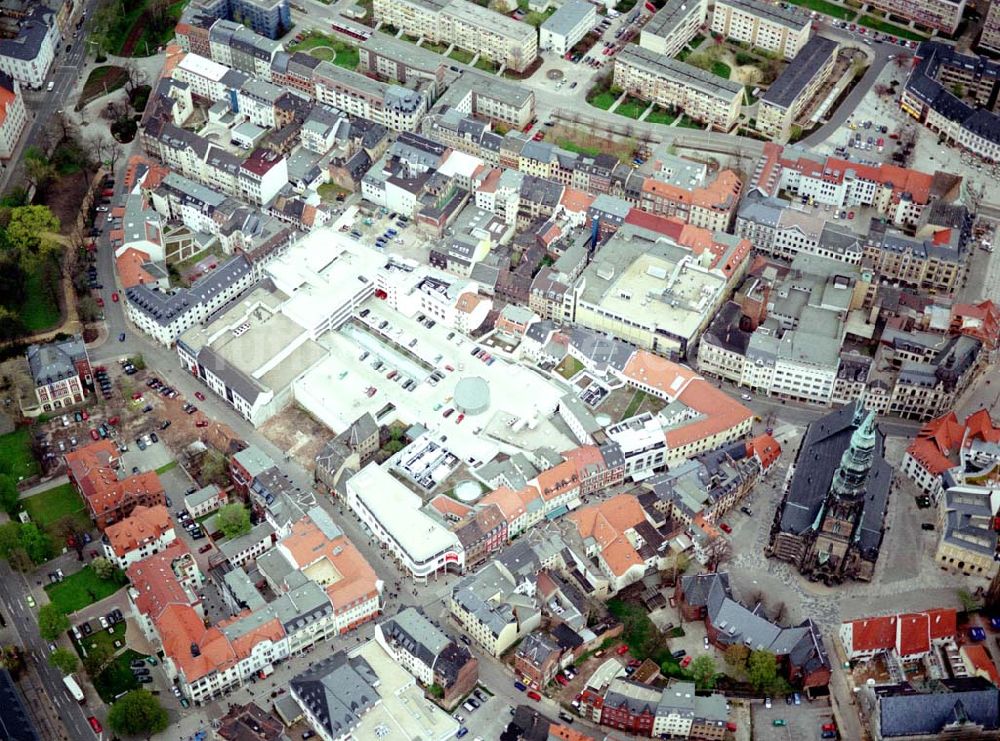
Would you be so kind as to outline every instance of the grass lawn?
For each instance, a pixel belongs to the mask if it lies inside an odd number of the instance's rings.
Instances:
[[[817,11],[826,15],[843,20],[853,20],[856,15],[855,11],[824,0],[788,0],[793,4],[813,10]]]
[[[585,155],[596,156],[604,152],[600,147],[590,147],[578,144],[570,140],[557,140],[557,146],[568,151]]]
[[[744,89],[744,104],[749,106],[754,104],[758,99],[752,93],[755,86],[747,85]]]
[[[570,379],[584,368],[583,364],[578,360],[571,356],[566,356],[555,369],[556,372],[564,378],[568,380]]]
[[[704,129],[704,125],[692,119],[684,113],[681,118],[677,125],[681,127],[697,129]]]
[[[21,501],[34,523],[49,531],[60,520],[64,517],[72,517],[79,531],[89,531],[93,526],[86,510],[83,500],[70,483],[65,483],[31,496]],[[49,532],[55,544],[59,548],[61,539],[55,533]]]
[[[470,64],[475,56],[472,52],[456,47],[448,56],[452,59],[466,65]]]
[[[106,629],[100,629],[99,624],[96,620],[91,623],[95,627],[95,631],[88,636],[83,636],[82,641],[78,642],[74,639],[71,639],[77,652],[81,659],[85,657],[90,650],[101,644],[105,644],[111,653],[118,651],[114,646],[115,639],[124,643],[126,630],[126,623],[122,622],[114,625],[112,633],[108,633]]]
[[[536,28],[543,24],[555,11],[555,7],[553,7],[543,13],[533,12],[528,13],[522,21]]]
[[[353,70],[357,67],[359,60],[359,53],[357,48],[334,37],[318,32],[311,32],[305,36],[301,42],[294,42],[288,46],[290,51],[299,51],[306,52],[315,57],[327,61],[331,61],[338,66]]]
[[[638,119],[649,105],[647,102],[632,98],[628,98],[615,109],[615,113],[633,119]]]
[[[677,117],[658,107],[654,107],[654,109],[649,113],[645,119],[646,122],[668,125],[672,124]]]
[[[891,34],[904,39],[920,41],[925,40],[927,37],[910,29],[902,27],[866,15],[861,17],[857,22],[861,25],[885,33]]]
[[[338,195],[342,194],[345,196],[352,192],[334,183],[326,183],[318,187],[318,192],[322,200],[328,202],[335,202]]]
[[[609,91],[603,91],[592,96],[588,96],[588,103],[603,110],[608,110],[618,97]]]
[[[479,70],[490,73],[495,73],[498,67],[493,61],[481,56],[474,66]]]
[[[711,68],[711,72],[716,75],[728,80],[731,72],[731,68],[723,62],[719,61],[714,61]]]
[[[637,390],[623,413],[623,419],[629,418],[636,414],[639,408],[647,396],[642,390]]]
[[[702,35],[698,34],[689,42],[688,46],[692,49],[697,49],[702,43],[706,38]]]
[[[12,432],[0,437],[0,471],[11,475],[15,481],[38,474],[40,470],[37,462],[31,452],[31,433],[29,427],[21,427]]]
[[[161,475],[166,472],[175,468],[178,464],[176,460],[167,463],[158,468],[154,471],[159,475]]]
[[[49,329],[59,324],[61,317],[57,303],[50,295],[44,283],[42,271],[34,271],[27,275],[25,283],[26,298],[19,311],[20,316],[29,332],[35,332]]]
[[[127,649],[119,656],[114,659],[93,681],[95,688],[103,701],[109,704],[113,702],[118,695],[140,687],[130,667],[130,661],[138,659],[145,659],[145,656],[131,649]]]
[[[694,52],[689,47],[685,47],[679,52],[675,58],[679,61],[684,61]]]
[[[66,614],[70,614],[113,594],[121,588],[126,582],[124,575],[120,574],[116,577],[106,581],[99,579],[88,564],[79,572],[68,576],[61,582],[47,585],[45,589],[51,601],[62,609]]]

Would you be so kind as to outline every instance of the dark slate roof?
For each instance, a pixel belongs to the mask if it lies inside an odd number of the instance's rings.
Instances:
[[[681,576],[681,589],[686,603],[692,606],[703,607],[708,606],[710,601],[710,594],[714,591],[720,592],[724,597],[730,597],[732,593],[730,587],[728,573],[723,572]]]
[[[328,735],[337,738],[348,734],[359,723],[362,716],[381,701],[375,688],[380,681],[371,666],[361,656],[349,657],[345,652],[339,652],[317,663],[307,671],[293,677],[290,684],[293,695],[318,721]]]
[[[879,695],[879,714],[881,731],[884,738],[903,736],[929,736],[938,734],[948,725],[965,723],[982,725],[986,730],[997,730],[1000,726],[1000,706],[997,688],[984,679],[977,676],[966,681],[946,680],[934,688],[938,691],[927,693],[919,693],[909,685],[900,685],[876,691]]]
[[[856,428],[854,422],[857,403],[840,408],[811,423],[797,454],[794,474],[787,497],[782,504],[780,520],[780,531],[801,534],[813,526],[827,497],[833,476]],[[879,430],[877,434],[877,448],[872,468],[868,475],[866,501],[861,519],[859,548],[870,558],[873,548],[876,553],[881,541],[882,518],[888,499],[892,470],[884,458],[884,434]]]
[[[752,332],[741,330],[739,324],[742,317],[742,309],[740,305],[730,300],[721,309],[711,323],[702,340],[707,341],[729,351],[743,355],[745,355]]]
[[[452,642],[442,650],[433,666],[434,673],[437,681],[447,687],[451,686],[457,681],[460,671],[471,661],[475,660],[468,648],[457,643]]]
[[[3,711],[0,715],[0,738],[12,741],[40,741],[41,738],[32,720],[8,670],[0,668],[0,701],[3,707]]]
[[[582,645],[584,641],[582,637],[568,625],[564,623],[560,623],[550,630],[550,633],[562,650],[573,650]]]

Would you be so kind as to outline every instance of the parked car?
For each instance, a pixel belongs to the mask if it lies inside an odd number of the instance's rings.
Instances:
[[[205,395],[201,392],[199,391],[195,391],[194,395],[197,399],[201,401],[205,401],[206,399]]]
[[[981,627],[977,626],[969,629],[968,634],[971,641],[978,642],[985,640],[986,636],[985,630]]]
[[[527,692],[527,696],[528,698],[537,702],[541,700],[541,697],[539,693],[533,690]]]

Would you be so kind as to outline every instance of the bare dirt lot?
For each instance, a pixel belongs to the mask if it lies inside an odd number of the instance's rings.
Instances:
[[[315,468],[315,458],[322,448],[333,436],[331,431],[297,406],[291,405],[268,421],[259,429],[269,440],[293,458],[306,470],[311,471]]]

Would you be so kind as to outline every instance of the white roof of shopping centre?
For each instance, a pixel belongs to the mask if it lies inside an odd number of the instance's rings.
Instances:
[[[417,563],[426,561],[448,549],[458,550],[460,546],[456,535],[421,510],[422,500],[383,468],[375,464],[369,464],[347,482],[348,487],[357,493],[358,498],[380,523],[394,541]]]

